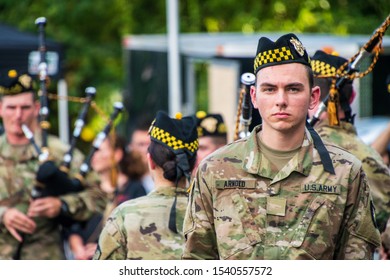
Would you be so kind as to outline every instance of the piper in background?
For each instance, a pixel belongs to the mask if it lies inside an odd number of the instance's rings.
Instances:
[[[60,225],[56,217],[63,215],[79,220],[86,220],[98,211],[103,211],[105,204],[105,198],[101,191],[96,188],[89,188],[85,192],[67,194],[59,197],[43,197],[31,201],[31,193],[35,184],[36,174],[40,165],[36,151],[25,136],[21,126],[25,125],[34,133],[36,144],[41,145],[41,138],[39,126],[37,120],[40,104],[35,100],[36,96],[33,86],[33,78],[27,74],[18,73],[14,69],[1,74],[0,81],[0,114],[2,118],[5,131],[0,140],[0,259],[24,259],[28,260],[65,259],[62,243]],[[50,150],[50,156],[59,163],[68,148],[56,136],[48,135],[48,146]],[[76,171],[83,158],[82,153],[76,152],[72,165],[72,170]]]

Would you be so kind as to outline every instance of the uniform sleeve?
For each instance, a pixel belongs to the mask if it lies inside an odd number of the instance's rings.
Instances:
[[[216,241],[213,218],[212,195],[202,174],[198,168],[197,176],[192,183],[192,187],[190,197],[190,199],[185,216],[183,229],[186,239],[185,246],[182,258],[185,259],[219,259]]]
[[[61,200],[66,203],[68,213],[63,213],[78,221],[84,221],[90,219],[95,213],[104,213],[105,206],[108,202],[108,197],[100,188],[97,174],[91,170],[84,179],[83,182],[85,188],[82,192],[70,193],[60,196]],[[71,164],[71,169],[69,172],[71,178],[75,177],[75,175],[79,173],[80,167],[84,159],[84,155],[77,149],[75,149]],[[53,151],[57,153],[56,157],[59,165],[63,148],[61,149],[53,149]],[[53,141],[53,145],[61,145],[58,143]]]
[[[123,220],[121,216],[119,211],[114,210],[113,214],[108,218],[104,227],[99,237],[98,246],[96,251],[93,257],[94,260],[125,260],[127,255],[126,237],[122,233],[121,229],[123,224]]]
[[[376,218],[378,225],[380,231],[383,231],[390,216],[390,211],[389,207],[390,203],[390,172],[387,166],[383,162],[379,156],[372,155],[372,157],[366,157],[362,162],[364,170],[367,176],[373,200],[375,207]]]
[[[84,221],[92,217],[96,213],[103,213],[108,201],[108,197],[100,188],[96,187],[89,187],[85,190],[80,192],[67,194],[60,197],[62,201],[66,202],[69,213],[65,213],[70,216],[74,219],[80,221]]]
[[[350,185],[350,191],[344,216],[346,221],[344,229],[343,229],[338,249],[335,258],[353,260],[359,259],[366,260],[373,259],[373,254],[376,248],[380,246],[380,234],[376,224],[374,208],[368,183],[364,173],[361,168],[359,172]]]

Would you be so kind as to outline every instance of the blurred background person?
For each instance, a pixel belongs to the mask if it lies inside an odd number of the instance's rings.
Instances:
[[[148,117],[140,117],[136,123],[135,127],[130,137],[130,140],[127,147],[129,151],[136,151],[141,153],[144,165],[147,171],[141,178],[144,187],[147,194],[152,190],[153,190],[154,184],[149,172],[148,166],[147,159],[148,148],[150,144],[150,137],[148,133],[149,128],[153,120]]]
[[[184,216],[188,202],[188,189],[191,172],[195,165],[196,153],[198,147],[196,121],[193,116],[176,119],[170,118],[166,113],[159,111],[151,127],[150,132],[151,143],[148,149],[148,162],[150,171],[156,187],[147,196],[127,201],[116,208],[108,219],[99,239],[99,245],[93,259],[147,259],[180,259],[183,251],[184,239],[182,228]]]
[[[26,137],[21,127],[24,124],[33,132],[36,144],[40,148],[42,141],[41,131],[37,119],[39,115],[40,105],[36,99],[37,95],[33,86],[33,79],[30,75],[12,70],[0,72],[0,115],[2,119],[5,131],[0,140],[0,259],[49,260],[65,259],[62,243],[61,229],[62,225],[59,218],[64,217],[79,220],[88,220],[95,213],[103,210],[106,202],[105,195],[95,186],[89,185],[85,191],[68,193],[59,196],[54,194],[46,195],[31,200],[33,191],[37,185],[35,181],[38,172],[43,164],[38,159],[38,152]],[[50,152],[50,161],[59,165],[65,153],[69,150],[69,146],[61,142],[59,138],[50,134],[47,139]],[[76,174],[83,160],[83,156],[80,151],[76,150],[72,161],[70,175]],[[58,187],[57,182],[53,183],[50,178],[43,187],[54,190]],[[86,183],[90,183],[87,178]]]
[[[227,129],[225,123],[221,114],[215,114],[207,113],[203,111],[198,111],[196,114],[199,146],[197,154],[196,168],[202,160],[207,156],[219,148],[227,144]],[[196,169],[194,167],[194,172]]]
[[[146,195],[141,179],[146,172],[146,168],[143,163],[143,156],[138,152],[133,150],[128,152],[126,150],[126,142],[122,136],[111,134],[101,145],[94,155],[91,162],[92,168],[98,175],[100,180],[100,187],[110,198],[105,210],[104,214],[97,214],[85,224],[77,223],[70,228],[68,241],[72,254],[71,258],[82,260],[91,259],[96,250],[98,238],[106,219],[114,208],[125,201]]]
[[[390,143],[390,122],[386,127],[379,135],[371,144],[372,147],[381,155],[384,162],[388,167],[390,164],[390,151],[389,147]]]

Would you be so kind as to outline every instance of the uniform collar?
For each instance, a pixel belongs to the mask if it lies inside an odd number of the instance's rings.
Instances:
[[[155,188],[150,192],[159,195],[174,196],[175,194],[175,186],[160,186]],[[179,194],[184,193],[182,194],[187,194],[186,189],[178,187],[177,189],[177,193]]]
[[[23,145],[18,146],[12,145],[8,142],[5,132],[0,138],[0,156],[6,159],[17,161],[20,162],[38,158],[35,151],[30,143]]]
[[[298,172],[306,176],[309,174],[312,166],[313,152],[314,147],[312,137],[305,127],[305,134],[303,143],[301,149],[293,157],[281,171],[277,172],[272,171],[271,163],[261,152],[259,142],[258,133],[262,128],[260,124],[253,129],[247,140],[243,168],[246,172],[264,177],[269,178],[276,182],[289,176],[293,171]]]
[[[352,124],[348,122],[342,121],[340,121],[340,125],[338,126],[333,126],[329,125],[329,121],[326,119],[324,119],[317,123],[315,127],[319,130],[319,129],[324,128],[331,128],[336,130],[340,130],[338,129],[345,131],[349,134],[357,135],[357,131],[355,126]]]

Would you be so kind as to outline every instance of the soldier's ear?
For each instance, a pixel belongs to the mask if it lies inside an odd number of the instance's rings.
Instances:
[[[255,109],[259,109],[258,108],[256,100],[256,87],[252,85],[251,87],[250,85],[250,93],[252,104]]]
[[[312,88],[311,91],[309,107],[310,110],[314,109],[318,104],[319,104],[320,100],[321,93],[320,88],[319,86],[316,86]]]
[[[152,170],[156,169],[156,165],[151,156],[150,153],[147,153],[147,158],[149,170]]]

